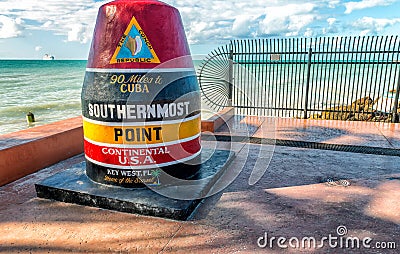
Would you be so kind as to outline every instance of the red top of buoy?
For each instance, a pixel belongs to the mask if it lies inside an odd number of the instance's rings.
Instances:
[[[193,63],[186,58],[166,64],[165,63],[171,60],[185,56],[190,55],[190,52],[183,27],[180,15],[177,9],[160,1],[154,0],[116,0],[100,7],[88,60],[87,68],[120,69],[149,69],[154,68],[162,64],[162,68],[184,68],[193,67]]]

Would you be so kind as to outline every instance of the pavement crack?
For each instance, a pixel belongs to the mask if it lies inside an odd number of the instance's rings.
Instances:
[[[396,149],[396,147],[388,138],[377,125],[376,123],[375,126],[381,135],[382,135],[392,148]]]
[[[158,253],[159,254],[165,253],[164,252],[168,246],[172,241],[181,229],[182,227],[182,225],[179,225],[178,229],[176,231],[166,244]]]

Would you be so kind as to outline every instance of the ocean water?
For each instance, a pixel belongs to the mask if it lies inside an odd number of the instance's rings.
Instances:
[[[81,115],[81,91],[87,62],[82,60],[56,60],[52,61],[34,60],[0,60],[0,135],[33,127]],[[26,114],[31,111],[35,116],[36,123],[28,127],[26,119]],[[201,61],[194,61],[197,68]]]
[[[29,111],[33,113],[37,122],[33,126],[37,126],[80,115],[81,114],[80,101],[80,96],[82,84],[85,72],[86,61],[70,60],[45,61],[41,60],[0,60],[0,134],[3,134],[20,130],[25,129],[29,127],[26,120],[26,115]]]
[[[256,108],[268,105],[273,108],[288,108],[281,114],[279,110],[271,110],[243,111],[242,114],[251,114],[271,116],[296,117],[302,117],[303,110],[294,111],[290,108],[303,109],[306,104],[317,113],[324,109],[342,105],[349,105],[354,101],[367,96],[376,101],[388,95],[391,90],[396,89],[399,78],[399,69],[396,63],[366,64],[357,63],[347,64],[312,64],[309,92],[309,97],[305,100],[306,64],[264,64],[252,65],[244,63],[238,64],[234,63],[233,68],[233,83],[234,89],[233,98],[235,106],[250,105]],[[0,135],[81,115],[81,106],[80,97],[86,66],[86,61],[74,60],[57,60],[53,61],[33,60],[0,60]],[[206,64],[203,69],[203,87],[202,115],[203,119],[210,117],[219,107],[211,109],[207,106],[227,99],[227,83],[220,80],[227,77],[227,65],[217,61],[205,62],[195,59],[194,64],[198,74],[200,67]],[[33,112],[37,122],[29,127],[25,117],[28,112]],[[379,111],[390,112],[393,105],[386,101]]]

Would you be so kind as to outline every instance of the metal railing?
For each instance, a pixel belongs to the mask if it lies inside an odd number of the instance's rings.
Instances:
[[[198,75],[204,98],[216,109],[232,105],[240,114],[285,117],[354,120],[389,121],[398,122],[398,118],[400,83],[400,38],[396,36],[367,36],[365,37],[335,37],[235,40],[209,54],[200,67]]]

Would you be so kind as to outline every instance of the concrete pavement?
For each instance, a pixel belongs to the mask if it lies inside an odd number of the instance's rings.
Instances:
[[[83,156],[77,156],[0,188],[0,253],[69,253],[264,253],[398,253],[400,234],[400,157],[394,156],[365,154],[292,147],[263,145],[238,142],[203,141],[203,146],[234,150],[238,155],[221,181],[235,179],[223,191],[203,201],[196,211],[191,221],[181,222],[122,213],[40,199],[36,198],[34,187],[35,183],[82,160]],[[375,147],[399,148],[399,127],[395,124],[287,119],[272,119],[249,117],[236,117],[219,130],[218,135],[243,135],[247,133],[251,136],[333,144],[345,144]],[[368,249],[363,246],[359,248],[332,248],[320,239],[331,235],[337,237],[338,226],[345,226],[348,232],[342,237],[372,238],[371,247],[378,243],[397,243],[397,250]],[[278,237],[293,238],[314,237],[319,245],[324,243],[322,248],[280,248],[277,243]],[[262,249],[257,244],[257,240],[267,235],[270,239],[275,236],[276,240]],[[256,184],[250,185],[248,180],[255,176],[261,177]]]

